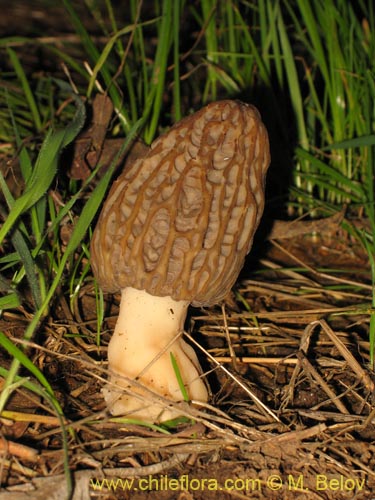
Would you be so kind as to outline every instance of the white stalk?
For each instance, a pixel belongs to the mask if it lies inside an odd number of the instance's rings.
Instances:
[[[118,321],[108,347],[109,370],[111,374],[110,382],[103,391],[108,407],[112,414],[151,421],[160,421],[176,417],[178,413],[150,400],[137,397],[137,393],[145,396],[145,392],[138,388],[130,387],[129,381],[121,377],[135,380],[159,395],[175,401],[182,401],[183,397],[170,358],[170,352],[175,357],[180,373],[190,399],[207,402],[208,395],[205,383],[201,380],[201,369],[194,349],[182,339],[182,333],[189,303],[185,301],[176,301],[169,297],[157,297],[136,289],[129,287],[122,291]]]

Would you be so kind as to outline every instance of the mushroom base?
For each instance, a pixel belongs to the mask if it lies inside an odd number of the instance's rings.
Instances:
[[[114,415],[123,415],[127,417],[156,422],[175,418],[182,414],[174,408],[168,407],[168,403],[157,398],[161,396],[171,401],[183,401],[183,397],[171,359],[171,353],[174,357],[190,400],[208,401],[207,387],[201,377],[201,370],[195,351],[181,337],[188,306],[188,301],[176,301],[169,297],[157,297],[130,287],[122,291],[119,316],[114,332],[108,347],[108,356],[110,375],[109,383],[102,391],[110,412]],[[132,384],[132,379],[138,383]]]

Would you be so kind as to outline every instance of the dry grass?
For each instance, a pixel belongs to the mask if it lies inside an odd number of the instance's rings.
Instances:
[[[367,336],[369,316],[365,306],[369,301],[371,291],[359,276],[362,257],[346,243],[348,251],[343,257],[356,272],[345,276],[315,269],[313,259],[326,252],[326,261],[335,256],[339,244],[337,238],[331,249],[319,238],[302,237],[290,242],[271,244],[267,257],[261,263],[262,272],[240,282],[235,294],[221,307],[192,312],[189,331],[186,335],[199,351],[213,390],[211,405],[178,405],[186,417],[185,421],[168,429],[145,427],[124,419],[111,418],[105,411],[100,389],[106,379],[106,347],[97,347],[94,292],[87,286],[77,300],[74,317],[62,296],[54,309],[55,313],[42,328],[38,343],[28,344],[28,353],[51,381],[64,410],[69,437],[69,463],[80,498],[96,498],[98,494],[90,482],[94,477],[123,478],[187,474],[195,478],[216,478],[220,483],[229,477],[258,479],[261,485],[261,498],[291,498],[290,476],[298,483],[291,486],[295,495],[304,494],[303,498],[352,498],[353,490],[317,489],[316,478],[320,475],[350,481],[364,481],[362,489],[356,489],[357,498],[369,498],[369,493],[375,491],[375,409],[373,405],[374,382],[367,367],[369,347]],[[60,423],[39,398],[19,388],[2,418],[2,483],[9,489],[0,498],[24,497],[42,498],[46,491],[56,490],[63,497],[66,486],[64,475]],[[28,317],[4,313],[2,328],[16,343],[18,324],[21,328]],[[211,498],[212,492],[195,491],[184,497],[182,492],[165,491],[160,498]],[[146,493],[113,492],[100,493],[100,498],[146,498]],[[116,308],[108,296],[106,340],[116,318]],[[273,473],[283,478],[283,487],[275,493],[266,482]],[[223,492],[223,498],[246,498],[243,490]],[[299,253],[302,248],[305,261],[303,268],[291,267],[292,261],[300,261]],[[301,490],[297,477],[302,477],[309,492]]]
[[[273,238],[266,253],[262,244],[262,259],[243,273],[234,292],[221,307],[192,311],[187,336],[198,352],[213,392],[209,405],[178,405],[185,420],[168,428],[147,426],[108,415],[100,390],[107,379],[107,347],[117,314],[117,298],[106,296],[104,332],[97,342],[98,309],[86,255],[81,246],[87,228],[76,234],[77,243],[65,265],[61,261],[93,191],[84,191],[70,213],[67,207],[77,194],[74,190],[64,197],[52,181],[48,192],[54,217],[66,208],[64,220],[55,224],[49,259],[37,254],[42,285],[45,267],[50,267],[53,280],[58,266],[62,285],[53,292],[48,315],[39,323],[31,343],[21,339],[33,318],[29,288],[22,281],[22,258],[11,266],[6,260],[11,246],[6,241],[3,248],[6,291],[16,304],[1,314],[0,329],[13,344],[21,347],[52,386],[64,412],[68,451],[66,457],[62,423],[44,398],[21,387],[31,372],[20,371],[21,379],[0,419],[0,500],[47,500],[67,498],[68,484],[64,469],[68,466],[75,485],[73,500],[128,498],[139,500],[156,497],[155,491],[95,489],[94,478],[176,478],[217,479],[217,490],[158,488],[157,497],[162,500],[218,500],[239,498],[282,499],[375,499],[375,417],[373,372],[369,367],[369,324],[373,302],[369,259],[373,258],[373,117],[371,113],[374,91],[372,72],[372,11],[359,17],[352,31],[352,17],[326,16],[326,2],[310,4],[318,7],[316,19],[302,8],[293,24],[285,10],[285,25],[278,2],[243,2],[260,14],[249,27],[227,2],[185,2],[194,9],[201,3],[207,11],[189,34],[185,16],[181,25],[187,45],[183,53],[168,54],[168,24],[157,13],[156,31],[141,28],[132,46],[125,37],[107,62],[118,61],[126,72],[121,76],[116,65],[112,74],[100,56],[111,35],[102,37],[95,18],[84,7],[92,2],[77,3],[76,33],[62,6],[35,10],[43,37],[37,36],[25,2],[6,7],[0,28],[19,36],[2,44],[13,57],[8,69],[18,78],[26,68],[21,84],[9,76],[2,83],[6,93],[1,164],[11,192],[17,200],[24,188],[13,137],[16,129],[33,160],[51,116],[65,127],[66,98],[56,96],[48,75],[71,80],[87,96],[87,62],[103,70],[100,78],[114,103],[135,120],[149,115],[144,138],[152,139],[162,110],[161,129],[203,101],[214,99],[216,95],[237,96],[244,90],[257,99],[273,130],[276,163],[269,184],[274,186],[277,200],[286,193],[279,186],[283,176],[294,178],[296,190],[287,205],[299,214],[307,207],[316,212],[322,202],[302,195],[301,187],[324,197],[324,215],[348,202],[350,214],[364,210],[363,220],[347,220],[344,212],[323,221],[298,222],[270,233]],[[367,249],[366,256],[339,227],[349,227]],[[224,489],[227,478],[249,481],[250,488]],[[318,50],[337,32],[350,50],[344,50],[334,35],[331,52]],[[314,29],[328,22],[340,29],[319,30],[322,40],[314,37]],[[0,368],[9,368],[11,356],[1,349]],[[154,89],[155,73],[164,66],[166,78]],[[115,34],[127,24],[108,23],[106,32]],[[181,37],[176,23],[171,22],[176,48]],[[44,218],[39,237],[47,233],[51,219]],[[158,31],[166,50],[155,53]],[[38,232],[30,231],[28,244],[38,243]],[[154,115],[146,108],[155,89]],[[224,6],[226,25],[213,5]],[[264,39],[265,46],[257,48],[252,37]],[[81,287],[69,302],[68,295],[78,283]],[[342,13],[351,10],[351,4],[341,1]],[[18,274],[17,289],[10,287],[14,273]],[[332,73],[321,73],[327,63],[333,64]],[[53,95],[60,109],[49,110]],[[264,104],[257,91],[268,89]],[[343,71],[335,71],[343,53]],[[146,2],[145,20],[153,17]],[[120,7],[113,20],[120,23],[121,14]],[[149,393],[145,404],[159,396]],[[10,126],[9,115],[13,114],[16,125]],[[17,294],[25,293],[20,307]],[[178,70],[172,73],[171,56]],[[130,123],[119,122],[127,132]],[[213,29],[216,14],[219,31]],[[347,34],[357,34],[355,43]],[[309,38],[318,42],[314,50]],[[273,220],[272,203],[267,205]],[[38,196],[47,190],[36,188]],[[336,154],[340,145],[345,154]]]

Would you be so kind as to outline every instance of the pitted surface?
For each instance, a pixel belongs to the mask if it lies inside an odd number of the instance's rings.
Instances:
[[[268,135],[257,110],[252,106],[240,102],[227,100],[213,103],[177,123],[166,133],[153,142],[147,155],[137,160],[124,171],[113,185],[105,203],[93,236],[91,248],[93,270],[103,290],[111,292],[130,286],[158,296],[170,296],[175,300],[189,300],[195,305],[211,305],[223,299],[235,282],[249,250],[264,207],[264,191],[265,175],[270,161]]]

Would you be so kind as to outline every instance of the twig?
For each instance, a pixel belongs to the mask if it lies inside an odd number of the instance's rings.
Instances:
[[[0,453],[8,454],[28,461],[37,461],[39,452],[36,450],[30,447],[11,441],[2,438],[0,441]]]
[[[374,393],[374,383],[366,372],[362,368],[354,357],[330,327],[325,320],[320,320],[319,323],[324,331],[334,344],[338,350],[347,362],[353,371],[365,385],[367,390]]]

